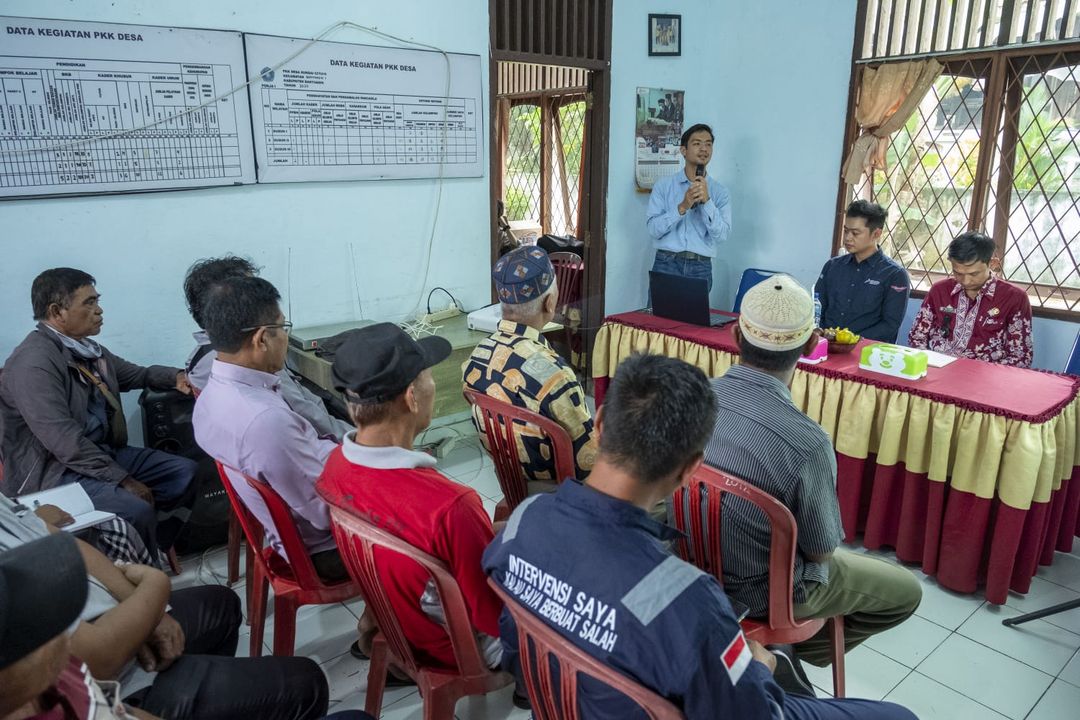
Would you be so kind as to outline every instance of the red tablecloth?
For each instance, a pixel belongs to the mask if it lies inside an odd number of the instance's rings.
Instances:
[[[918,563],[948,588],[971,593],[984,583],[988,600],[1003,604],[1009,589],[1026,592],[1038,565],[1052,563],[1054,550],[1070,551],[1074,535],[1080,535],[1080,474],[1076,419],[1080,378],[959,359],[944,368],[932,368],[927,377],[914,382],[858,370],[858,352],[834,355],[819,365],[799,365],[810,381],[814,376],[841,381],[830,393],[837,414],[867,411],[849,410],[846,395],[858,395],[862,388],[874,388],[885,403],[897,393],[923,398],[959,418],[948,438],[948,457],[973,453],[999,476],[990,478],[991,491],[979,493],[956,489],[950,477],[930,478],[926,472],[909,472],[903,462],[879,463],[874,446],[860,456],[838,452],[838,497],[848,540],[862,533],[866,547],[893,546],[901,560]],[[730,327],[704,328],[632,311],[607,318],[597,340],[595,371],[595,400],[601,405],[608,381],[618,363],[630,350],[645,349],[677,356],[689,347],[664,349],[667,337],[693,344],[697,363],[701,367],[701,349],[737,357],[738,351]],[[1036,455],[1054,454],[1042,468],[1014,468],[1008,464],[1016,454],[1009,445],[1032,437],[1043,438]],[[1002,434],[980,438],[964,430],[987,416],[1001,417]],[[640,332],[628,345],[625,335],[628,327]],[[835,431],[851,426],[850,418],[831,427]],[[1059,476],[1047,485],[1046,474],[1052,470]],[[806,398],[804,402],[821,404],[821,398]],[[834,445],[843,446],[843,438],[833,437]]]

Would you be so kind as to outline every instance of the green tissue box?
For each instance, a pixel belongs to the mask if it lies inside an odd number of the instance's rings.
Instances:
[[[886,343],[878,343],[863,347],[861,351],[859,368],[891,376],[913,380],[921,378],[927,374],[928,362],[928,355],[923,351]]]

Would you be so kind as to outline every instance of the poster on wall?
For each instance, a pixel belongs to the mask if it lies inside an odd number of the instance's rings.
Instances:
[[[0,17],[4,43],[0,59],[0,198],[161,190],[254,183],[255,171],[247,94],[231,91],[246,81],[242,38],[239,32]]]
[[[262,68],[260,81],[249,86],[259,182],[335,181],[392,178],[482,177],[484,170],[483,104],[480,56],[322,41],[312,45],[306,40],[249,34],[244,37],[249,68]],[[293,58],[276,72],[269,69],[284,56]],[[302,55],[294,56],[298,49],[311,45]]]
[[[681,168],[680,139],[683,129],[684,91],[678,90],[638,87],[636,97],[635,148],[635,181],[640,190],[650,190],[658,179],[674,173]]]

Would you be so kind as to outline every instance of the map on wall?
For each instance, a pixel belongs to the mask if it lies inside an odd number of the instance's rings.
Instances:
[[[277,70],[270,69],[303,47],[307,40],[248,34],[245,38],[248,66],[253,73],[262,71],[262,79],[249,87],[259,182],[323,181],[392,178],[476,177],[484,175],[483,131],[480,56],[319,41]]]
[[[3,43],[0,47],[0,197],[141,191],[254,183],[255,179],[247,93],[228,93],[246,80],[242,36],[236,32],[0,17]]]

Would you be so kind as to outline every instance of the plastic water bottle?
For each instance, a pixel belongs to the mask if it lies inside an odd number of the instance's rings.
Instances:
[[[822,306],[815,286],[813,293],[814,317],[814,324],[815,328],[819,328],[821,325]]]

